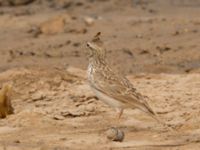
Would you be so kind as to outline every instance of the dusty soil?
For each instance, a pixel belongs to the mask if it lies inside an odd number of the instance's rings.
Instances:
[[[15,110],[14,114],[0,120],[0,150],[48,150],[83,149],[181,149],[199,149],[200,131],[199,106],[200,90],[200,56],[199,47],[200,23],[199,14],[200,1],[178,0],[168,0],[164,1],[154,0],[127,1],[111,0],[43,0],[38,0],[15,4],[5,3],[1,0],[0,5],[0,85],[5,83],[13,85],[12,104]],[[86,79],[87,55],[85,44],[98,31],[102,32],[102,37],[108,52],[107,57],[114,70],[126,75],[139,91],[150,97],[155,110],[163,121],[175,128],[176,132],[169,131],[164,127],[138,110],[126,110],[120,121],[116,122],[115,116],[116,112],[101,102],[92,92],[88,86]],[[113,142],[106,139],[105,132],[110,126],[116,126],[125,132],[125,138],[123,142]]]

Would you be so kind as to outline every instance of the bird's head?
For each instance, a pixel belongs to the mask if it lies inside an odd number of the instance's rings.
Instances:
[[[99,37],[101,33],[99,31],[94,37],[92,41],[91,42],[87,42],[87,46],[89,50],[89,55],[90,59],[100,60],[104,60],[106,55],[106,51],[102,46],[103,44]]]

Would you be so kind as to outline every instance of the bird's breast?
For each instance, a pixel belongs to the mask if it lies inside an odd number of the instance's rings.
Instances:
[[[93,82],[94,80],[94,73],[95,71],[92,65],[90,64],[89,63],[87,71],[87,75],[89,82]]]

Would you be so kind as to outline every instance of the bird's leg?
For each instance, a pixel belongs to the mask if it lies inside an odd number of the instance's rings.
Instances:
[[[115,125],[113,125],[117,127],[120,123],[120,119],[123,113],[123,109],[122,108],[118,108],[116,109],[117,113],[117,116],[115,120]]]
[[[118,127],[120,123],[120,119],[123,113],[123,109],[121,108],[116,108],[116,110],[117,114],[115,119],[114,120],[112,124],[113,124],[112,127],[117,128],[118,128]]]
[[[118,111],[118,116],[117,117],[118,121],[119,121],[123,113],[123,109],[121,108],[120,108],[116,111]]]

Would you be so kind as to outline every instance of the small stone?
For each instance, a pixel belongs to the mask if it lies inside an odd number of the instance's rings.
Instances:
[[[86,109],[86,111],[90,112],[94,112],[95,111],[95,107],[94,104],[88,104],[85,109]]]
[[[59,120],[64,120],[66,118],[60,115],[56,115],[52,117],[54,118],[52,119]]]
[[[15,140],[14,143],[21,143],[20,140]]]
[[[76,43],[73,43],[74,48],[75,47],[78,47],[82,44],[78,42],[74,42]]]
[[[54,77],[53,80],[56,84],[60,84],[62,81],[62,77],[58,75]]]
[[[89,26],[92,26],[94,23],[94,19],[90,17],[85,17],[84,20],[85,24]]]
[[[52,35],[60,33],[62,33],[64,30],[65,25],[66,21],[66,17],[64,16],[57,16],[55,17],[50,19],[44,22],[39,26],[41,33],[48,35]]]
[[[174,36],[176,36],[181,34],[180,31],[175,31],[175,32],[171,34]]]
[[[36,93],[35,94],[31,96],[32,101],[36,101],[41,100],[47,97],[46,96],[43,92],[38,92]]]
[[[7,115],[12,114],[14,113],[14,109],[11,104],[11,99],[12,87],[9,85],[3,85],[2,89],[0,91],[0,118],[5,118]]]
[[[32,36],[36,38],[42,33],[39,27],[35,26],[32,26],[27,32],[31,34]]]
[[[124,140],[124,132],[116,128],[112,127],[113,128],[108,129],[106,133],[106,135],[109,140],[121,142]]]

